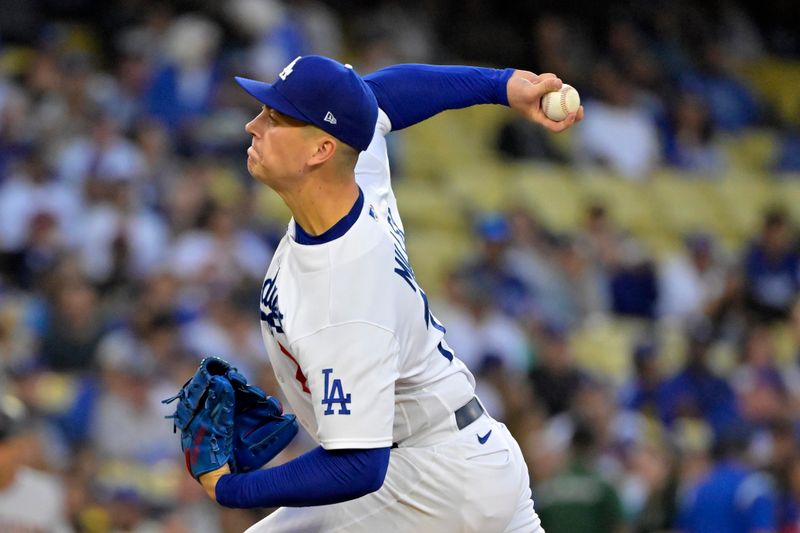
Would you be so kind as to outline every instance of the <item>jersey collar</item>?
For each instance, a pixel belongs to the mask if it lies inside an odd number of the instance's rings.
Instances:
[[[359,194],[357,199],[350,211],[330,228],[323,233],[317,236],[309,235],[295,220],[295,242],[304,245],[314,245],[323,244],[334,240],[345,234],[355,223],[359,217],[363,207],[364,201],[363,192],[359,186]]]

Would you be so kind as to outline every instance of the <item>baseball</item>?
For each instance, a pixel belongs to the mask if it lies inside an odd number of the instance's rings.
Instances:
[[[549,119],[556,121],[563,121],[569,113],[577,112],[580,106],[580,96],[575,88],[565,83],[559,91],[550,92],[545,94],[541,100],[541,106],[544,113]]]

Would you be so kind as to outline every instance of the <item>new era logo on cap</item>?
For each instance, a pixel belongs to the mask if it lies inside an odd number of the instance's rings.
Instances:
[[[344,65],[326,57],[318,56],[302,56],[292,60],[272,84],[237,77],[236,81],[248,92],[262,103],[286,115],[301,121],[312,124],[358,150],[366,150],[373,136],[377,119],[378,105],[372,90],[350,65]]]

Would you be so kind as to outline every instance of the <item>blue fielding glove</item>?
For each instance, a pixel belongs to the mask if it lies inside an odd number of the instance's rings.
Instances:
[[[234,368],[230,367],[225,375],[232,385],[235,393],[233,453],[234,459],[230,469],[235,473],[247,472],[259,468],[268,462],[284,449],[291,442],[298,432],[298,426],[295,414],[283,414],[282,404],[277,398],[267,395],[260,388],[247,384],[246,378]]]
[[[259,468],[272,459],[290,443],[298,432],[298,425],[294,414],[284,414],[279,399],[266,395],[260,388],[247,384],[247,379],[226,361],[216,357],[206,357],[201,363],[195,376],[187,382],[177,396],[166,400],[167,404],[183,394],[190,397],[195,389],[201,390],[209,376],[221,379],[229,385],[234,395],[232,433],[229,448],[225,448],[227,463],[233,473],[247,472]],[[204,472],[197,473],[190,467],[190,471],[196,478]],[[173,417],[178,419],[180,406]],[[189,466],[191,455],[187,455],[187,466]]]
[[[235,395],[233,385],[221,374],[224,369],[212,361],[204,360],[193,377],[188,380],[176,395],[162,402],[169,403],[178,400],[175,413],[167,418],[174,419],[174,430],[181,429],[181,447],[184,453],[188,471],[197,481],[202,474],[218,469],[230,461],[233,450],[234,416]]]

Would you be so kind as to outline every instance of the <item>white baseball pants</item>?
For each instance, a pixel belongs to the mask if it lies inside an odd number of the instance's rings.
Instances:
[[[375,533],[544,533],[538,516],[534,511],[527,468],[518,445],[505,426],[485,414],[464,429],[458,430],[452,417],[418,437],[412,437],[391,452],[389,468],[382,488],[361,498],[333,505],[280,509],[249,528],[245,533],[316,533],[320,532]]]

